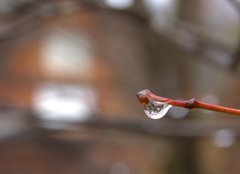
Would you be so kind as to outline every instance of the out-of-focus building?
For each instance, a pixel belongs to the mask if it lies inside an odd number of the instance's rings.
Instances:
[[[3,17],[3,24],[7,23],[6,28],[0,28],[0,34],[11,30],[6,37],[0,37],[0,152],[0,173],[104,173],[119,174],[142,173],[220,173],[238,173],[239,167],[229,159],[238,159],[237,121],[225,118],[224,114],[200,111],[188,111],[174,107],[168,114],[169,118],[154,122],[145,117],[135,97],[135,92],[147,88],[160,95],[171,98],[187,98],[194,97],[206,102],[237,107],[240,100],[236,95],[240,88],[238,76],[223,69],[229,67],[232,61],[231,57],[237,47],[239,26],[236,12],[229,3],[213,0],[209,3],[205,0],[188,1],[182,0],[137,0],[67,1],[54,1],[38,2],[33,0],[26,6],[16,5],[16,14],[9,15],[12,5],[5,2],[6,8]],[[20,21],[11,22],[20,17]]]

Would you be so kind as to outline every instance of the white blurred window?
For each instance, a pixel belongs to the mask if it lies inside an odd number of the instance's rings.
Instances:
[[[98,110],[97,105],[97,99],[95,90],[87,86],[74,85],[62,84],[54,84],[48,83],[50,84],[44,84],[39,86],[36,90],[34,94],[33,102],[33,106],[34,110],[39,118],[44,121],[50,121],[71,122],[77,122],[86,121],[93,118],[96,114]]]
[[[68,31],[68,30],[59,29],[55,29],[47,34],[43,39],[41,56],[40,63],[43,73],[47,75],[47,76],[64,78],[73,77],[85,78],[90,74],[93,63],[93,50],[91,42],[89,38],[85,33]]]
[[[119,9],[127,9],[134,5],[134,0],[104,0],[105,4],[112,8]]]
[[[146,8],[149,12],[151,16],[151,24],[154,29],[159,30],[172,24],[173,20],[173,19],[177,18],[175,17],[177,9],[177,0],[144,0],[143,2]]]

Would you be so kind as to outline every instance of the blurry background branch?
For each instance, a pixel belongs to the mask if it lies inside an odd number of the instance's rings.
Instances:
[[[38,27],[42,20],[47,17],[52,17],[58,15],[64,15],[65,13],[69,13],[68,10],[79,10],[82,4],[87,5],[88,7],[100,10],[111,11],[114,13],[120,13],[126,15],[131,15],[136,17],[143,21],[149,18],[145,11],[143,10],[143,6],[142,1],[135,1],[135,4],[133,8],[128,10],[117,10],[113,11],[111,8],[107,8],[102,1],[80,1],[72,0],[67,2],[55,1],[43,1],[32,0],[28,1],[14,1],[5,5],[9,5],[8,10],[1,15],[2,26],[0,32],[0,42],[5,45],[9,45],[12,40],[16,40],[19,36],[24,37],[25,34],[30,34],[30,32],[36,32],[38,29]],[[233,61],[226,60],[222,60],[219,58],[212,57],[203,53],[204,49],[219,49],[225,52],[229,52],[228,46],[220,40],[216,40],[216,37],[212,37],[210,31],[207,31],[199,26],[187,22],[181,21],[174,19],[173,26],[170,30],[162,31],[158,34],[162,34],[175,42],[179,42],[179,38],[182,39],[180,44],[188,51],[195,53],[204,57],[212,62],[222,66],[226,68],[230,68],[237,65],[237,52]],[[185,39],[190,39],[190,42],[193,42],[191,48],[185,47],[183,43]],[[238,9],[239,5],[237,1],[233,0],[227,0],[230,2]],[[1,64],[2,72],[6,63],[2,63],[9,60],[3,58]],[[6,46],[2,46],[5,53],[5,55],[7,51]],[[1,54],[2,57],[5,57],[4,54]],[[74,7],[74,9],[70,8]]]
[[[224,118],[220,120],[211,120],[200,121],[196,119],[175,120],[173,119],[164,119],[158,122],[154,121],[154,122],[147,118],[147,120],[143,120],[119,119],[103,119],[107,116],[98,116],[99,119],[92,120],[88,120],[81,122],[71,122],[61,123],[61,121],[49,121],[56,125],[65,125],[63,129],[53,129],[45,127],[43,122],[35,113],[27,112],[22,112],[23,117],[25,121],[21,124],[27,124],[21,127],[17,132],[17,134],[28,134],[43,133],[47,136],[55,136],[59,138],[68,138],[73,140],[81,138],[83,134],[81,133],[85,127],[90,134],[87,136],[92,137],[90,136],[96,137],[100,136],[100,137],[108,132],[117,131],[124,132],[127,134],[137,134],[141,136],[148,136],[158,138],[158,137],[179,138],[208,138],[215,135],[218,131],[223,130],[229,130],[233,132],[235,137],[240,137],[240,126],[239,128],[240,120],[233,118]],[[9,119],[14,122],[14,119],[9,114]],[[133,117],[130,114],[128,117],[129,118]],[[75,135],[71,136],[72,132]],[[191,117],[195,117],[192,114]],[[119,116],[120,119],[123,116]],[[78,136],[74,136],[77,134]]]
[[[27,34],[28,35],[32,32],[37,32],[39,25],[46,17],[52,17],[58,15],[64,15],[65,13],[69,13],[68,10],[79,10],[83,4],[94,9],[111,11],[114,13],[120,13],[126,15],[131,15],[136,17],[142,21],[147,21],[149,17],[143,7],[142,1],[134,1],[135,4],[133,8],[126,10],[112,10],[111,8],[107,8],[102,1],[80,1],[72,0],[67,2],[55,1],[43,1],[32,0],[28,1],[14,1],[11,3],[5,5],[9,6],[7,11],[3,11],[0,19],[2,24],[0,32],[0,39],[2,50],[1,68],[2,74],[6,63],[10,61],[4,57],[7,53],[8,47],[11,47],[12,40],[15,40],[19,37],[23,37]],[[234,69],[238,66],[239,49],[237,48],[232,59],[215,57],[216,56],[205,54],[206,50],[221,50],[222,54],[227,54],[232,51],[228,43],[222,41],[226,40],[225,36],[221,36],[221,34],[212,33],[201,27],[192,23],[182,21],[177,19],[172,19],[173,27],[169,29],[161,31],[158,34],[162,35],[179,44],[186,50],[204,58],[215,64],[219,65],[228,69]],[[236,0],[228,0],[234,7],[239,12],[239,2]],[[191,42],[191,47],[186,46],[185,42]],[[74,9],[70,8],[74,7]]]
[[[240,135],[240,130],[239,126],[240,122],[233,119],[225,119],[221,120],[212,122],[204,121],[204,123],[197,120],[187,120],[183,121],[171,120],[163,120],[160,122],[156,122],[152,123],[144,121],[140,122],[129,121],[119,120],[99,120],[78,124],[81,126],[86,126],[94,129],[99,128],[106,130],[110,130],[114,129],[115,130],[124,131],[128,133],[134,133],[151,136],[170,137],[174,138],[178,137],[185,138],[205,138],[215,134],[218,130],[225,129],[229,129],[235,132],[238,138]]]

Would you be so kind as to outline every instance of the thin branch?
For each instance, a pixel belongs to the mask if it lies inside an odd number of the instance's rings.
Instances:
[[[173,106],[181,107],[189,109],[197,108],[219,112],[227,113],[236,115],[240,116],[240,109],[236,109],[227,107],[210,104],[196,100],[197,99],[193,98],[187,101],[183,101],[166,98],[153,94],[150,90],[145,90],[138,93],[137,92],[137,96],[141,104],[145,105],[152,101],[156,101],[165,103],[169,104]]]

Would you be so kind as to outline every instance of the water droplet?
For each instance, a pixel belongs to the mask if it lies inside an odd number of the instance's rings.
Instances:
[[[151,99],[151,94],[152,94],[150,90],[146,89],[141,91],[136,94],[140,102],[143,106],[144,107],[144,111],[148,117],[149,117],[153,119],[159,119],[166,115],[167,111],[173,106],[168,104],[168,103],[156,101]]]
[[[144,107],[144,111],[148,117],[152,118],[153,119],[159,119],[165,116],[168,111],[168,110],[173,106],[166,103],[154,101],[149,101],[149,103],[145,104]]]

